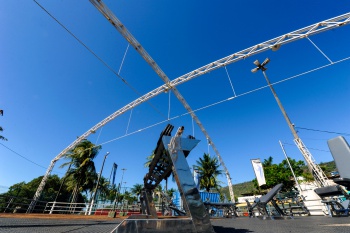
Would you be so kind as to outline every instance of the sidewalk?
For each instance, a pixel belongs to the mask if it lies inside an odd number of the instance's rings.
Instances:
[[[105,233],[110,232],[124,219],[120,218],[109,218],[106,216],[90,216],[68,215],[9,214],[0,214],[0,232],[23,233],[39,233],[43,232],[56,233],[61,233],[65,232],[74,233]],[[241,217],[233,219],[213,219],[212,224],[216,233],[246,233],[250,232],[263,233],[350,233],[350,217],[343,217],[333,218],[321,216],[310,216],[308,217],[296,217],[290,220],[267,220],[251,219],[247,217]]]

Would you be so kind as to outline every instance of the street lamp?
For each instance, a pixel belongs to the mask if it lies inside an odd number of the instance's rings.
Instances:
[[[104,157],[104,158],[100,172],[98,176],[97,183],[95,188],[94,195],[91,202],[90,206],[89,215],[91,215],[91,213],[93,206],[94,202],[96,198],[98,188],[100,179],[101,177],[104,165],[106,159],[109,154],[109,152],[107,152],[105,156]]]
[[[256,71],[261,70],[267,82],[267,83],[271,90],[280,109],[293,135],[294,139],[294,141],[307,163],[310,171],[313,175],[317,184],[318,187],[322,187],[329,186],[327,179],[327,177],[321,168],[315,163],[313,158],[311,154],[303,143],[301,139],[299,137],[294,127],[294,124],[292,124],[284,108],[268,78],[265,72],[267,69],[265,66],[269,63],[270,59],[266,58],[262,64],[257,60],[253,62],[256,66],[255,68],[251,70],[253,73],[258,72]]]
[[[259,70],[261,70],[267,82],[267,83],[271,90],[282,113],[294,137],[294,139],[298,139],[299,138],[296,131],[295,132],[294,126],[291,122],[281,102],[278,97],[265,72],[267,69],[265,66],[270,62],[270,58],[266,58],[263,63],[260,63],[258,60],[254,61],[254,63],[257,67],[251,70],[252,73],[254,73],[258,71]]]

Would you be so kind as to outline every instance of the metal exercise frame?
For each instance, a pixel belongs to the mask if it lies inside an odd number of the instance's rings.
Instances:
[[[179,232],[188,233],[214,233],[210,220],[209,215],[202,201],[191,173],[190,168],[186,160],[186,155],[200,142],[192,137],[186,138],[181,138],[184,128],[180,127],[174,137],[169,136],[173,126],[168,125],[161,135],[156,148],[154,157],[150,165],[149,170],[144,179],[145,186],[142,195],[141,205],[144,213],[140,215],[134,215],[126,219],[115,228],[112,232],[119,233],[144,232],[154,232],[158,233],[162,232],[171,233]],[[154,189],[163,179],[171,174],[173,172],[183,203],[186,215],[180,217],[162,218],[158,218],[151,194]]]

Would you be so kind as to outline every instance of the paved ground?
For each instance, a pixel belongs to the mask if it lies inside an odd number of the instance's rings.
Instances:
[[[318,217],[312,216],[314,217],[296,217],[292,220],[270,220],[250,219],[246,217],[242,217],[234,219],[217,219],[211,220],[216,233],[247,233],[251,232],[262,233],[333,233],[350,233],[350,217],[333,218],[320,216]],[[101,233],[105,233],[110,232],[124,219],[93,216],[89,217],[74,217],[70,216],[53,218],[32,216],[15,216],[0,214],[0,232],[23,233],[39,233],[43,232],[58,233],[62,233],[66,232],[73,233]]]

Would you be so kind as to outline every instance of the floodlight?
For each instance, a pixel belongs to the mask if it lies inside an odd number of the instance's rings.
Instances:
[[[282,44],[276,44],[271,47],[272,51],[276,51],[280,49],[281,45]]]
[[[256,66],[260,66],[260,62],[257,60],[255,60],[254,63]]]
[[[270,59],[268,58],[266,58],[262,64],[261,66],[264,66],[269,63]]]
[[[256,73],[259,69],[258,67],[255,68],[251,70],[252,73]]]

